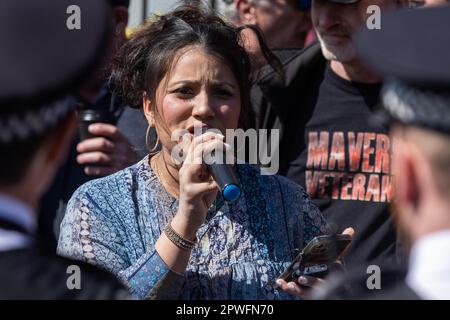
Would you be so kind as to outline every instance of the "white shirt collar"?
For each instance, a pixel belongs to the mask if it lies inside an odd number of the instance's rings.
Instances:
[[[408,274],[406,280],[407,284],[420,296],[425,299],[440,299],[450,300],[450,230],[444,230],[428,235],[420,239],[413,245],[410,256]]]
[[[37,217],[32,208],[19,200],[12,197],[3,193],[0,193],[0,218],[9,221],[18,225],[24,228],[31,234],[35,233],[37,226]]]
[[[15,250],[29,247],[33,244],[34,240],[31,236],[21,233],[14,231],[9,231],[0,229],[0,252]]]

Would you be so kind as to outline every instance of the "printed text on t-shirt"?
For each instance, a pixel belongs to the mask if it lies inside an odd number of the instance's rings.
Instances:
[[[390,202],[392,198],[392,178],[390,174],[390,151],[391,143],[388,135],[374,132],[347,132],[309,131],[308,136],[308,155],[306,173],[306,183],[307,191],[312,198],[330,198],[335,199],[380,202]]]

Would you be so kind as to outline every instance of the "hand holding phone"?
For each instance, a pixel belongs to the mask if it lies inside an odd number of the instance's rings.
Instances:
[[[310,241],[298,255],[284,272],[278,277],[288,282],[295,281],[299,276],[306,275],[316,277],[324,277],[328,272],[331,266],[342,254],[352,241],[352,236],[348,234],[338,234],[336,235],[329,235],[319,236]]]

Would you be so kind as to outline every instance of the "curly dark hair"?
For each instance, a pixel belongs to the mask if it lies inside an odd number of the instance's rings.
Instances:
[[[147,93],[149,100],[154,101],[156,88],[169,70],[178,52],[184,48],[192,46],[197,46],[224,61],[230,68],[238,82],[241,96],[241,111],[238,126],[243,129],[253,127],[254,114],[250,101],[250,89],[252,82],[252,68],[250,59],[242,44],[241,32],[244,27],[237,27],[227,23],[207,8],[194,5],[181,5],[170,13],[156,17],[155,21],[147,24],[132,37],[119,51],[113,61],[112,70],[112,78],[115,83],[117,92],[128,105],[134,108],[141,108],[143,92]],[[259,30],[252,28],[258,36],[263,53],[270,64],[277,60],[266,46]]]

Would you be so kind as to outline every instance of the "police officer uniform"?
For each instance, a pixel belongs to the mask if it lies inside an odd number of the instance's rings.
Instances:
[[[450,6],[417,10],[404,10],[384,14],[381,30],[362,30],[358,37],[358,49],[362,59],[385,79],[381,93],[383,106],[373,120],[389,126],[395,123],[425,128],[445,134],[450,134],[450,32]],[[446,235],[433,235],[433,240],[427,239],[427,245],[421,243],[420,254],[416,243],[411,252],[407,270],[403,270],[396,266],[378,266],[380,281],[378,288],[373,277],[374,271],[367,270],[367,265],[347,271],[345,275],[331,277],[329,286],[316,293],[316,299],[418,299],[427,298],[427,290],[439,298],[449,297],[450,289],[450,273],[441,271],[450,269],[450,252],[442,248],[444,240],[449,245],[449,233]],[[434,282],[428,282],[429,277],[441,280]],[[395,281],[400,277],[401,281]]]
[[[99,63],[110,40],[107,36],[112,28],[111,13],[106,1],[76,0],[43,0],[37,1],[15,0],[3,0],[0,4],[0,87],[0,145],[3,150],[11,150],[19,144],[31,141],[55,128],[61,119],[65,118],[74,107],[74,98],[68,95],[93,73],[93,66]],[[0,193],[0,299],[106,299],[127,298],[128,294],[113,276],[86,264],[59,257],[53,252],[48,252],[40,242],[37,232],[37,215],[32,208],[6,192]],[[78,276],[78,279],[70,279],[72,275]]]

